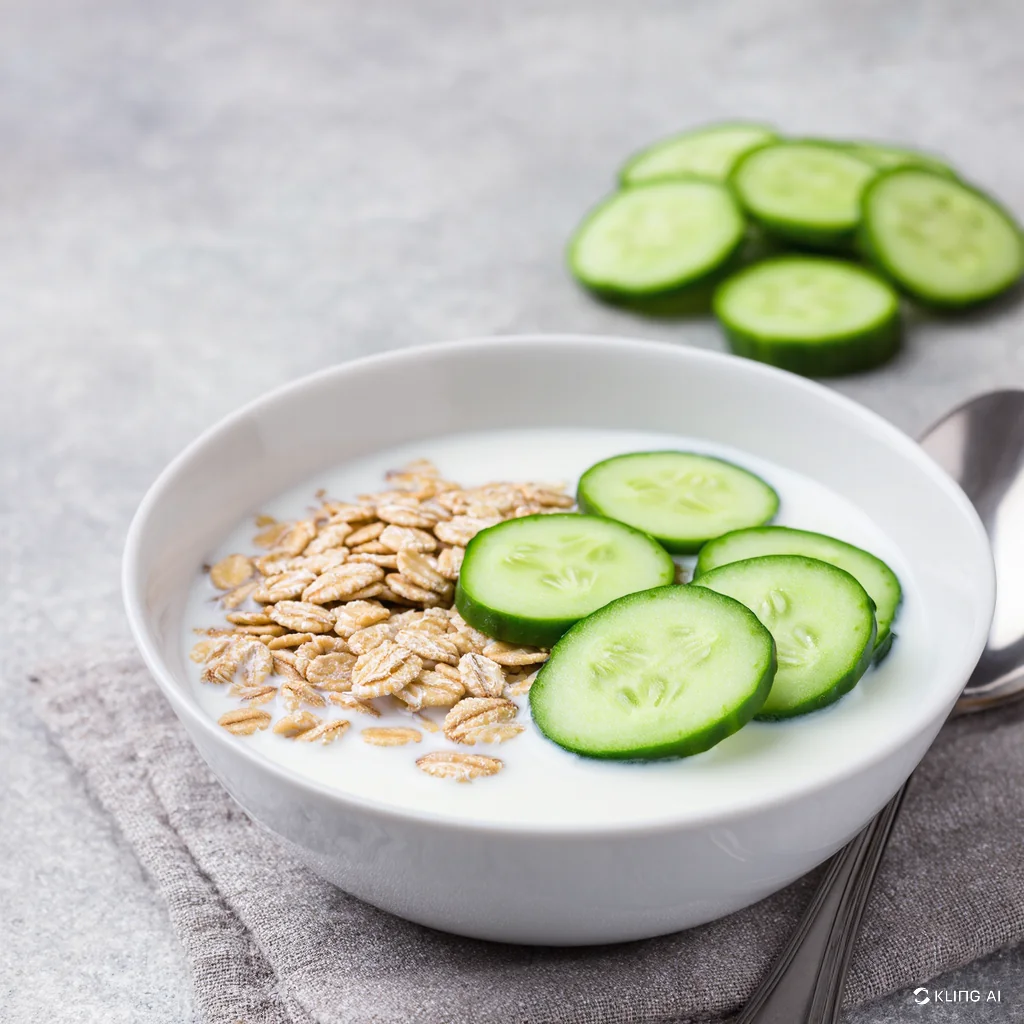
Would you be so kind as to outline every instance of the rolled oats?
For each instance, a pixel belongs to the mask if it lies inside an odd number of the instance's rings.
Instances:
[[[446,596],[450,598],[451,594],[443,595],[430,588],[426,588],[399,573],[393,573],[385,576],[385,583],[392,594],[413,604],[434,605],[443,603]],[[452,584],[448,583],[449,589]]]
[[[370,564],[349,562],[326,571],[307,587],[301,596],[304,602],[322,605],[329,602],[348,600],[355,594],[384,579],[384,571],[378,566]]]
[[[544,663],[550,655],[548,651],[535,647],[515,645],[500,641],[493,641],[483,648],[483,655],[500,665],[507,667],[514,667]]]
[[[356,655],[344,652],[336,652],[321,655],[309,662],[305,672],[305,677],[312,686],[337,692],[343,692],[351,689],[351,673],[356,661]]]
[[[431,635],[427,630],[410,628],[397,632],[394,638],[395,642],[416,654],[424,660],[444,663],[450,665],[457,665],[460,658],[460,653],[457,647],[450,641],[440,636]]]
[[[454,706],[445,717],[443,729],[446,737],[452,741],[471,745],[477,742],[491,742],[495,731],[490,727],[509,722],[518,714],[518,709],[514,702],[502,697],[467,697]]]
[[[280,601],[297,599],[308,586],[316,580],[317,574],[305,568],[287,570],[268,577],[263,582],[255,591],[252,596],[254,601],[265,604],[272,604]]]
[[[235,609],[247,601],[257,588],[257,584],[254,580],[240,586],[224,594],[220,597],[220,604],[227,609]]]
[[[211,583],[220,590],[232,590],[247,582],[254,575],[255,569],[250,557],[240,554],[232,554],[219,561],[211,567],[209,575]]]
[[[313,639],[313,634],[309,633],[289,633],[282,636],[272,638],[267,643],[268,648],[273,651],[283,650],[282,649],[299,647]]]
[[[315,537],[310,541],[305,550],[305,555],[315,555],[323,553],[331,549],[336,549],[343,546],[347,538],[353,531],[352,526],[346,521],[332,523],[321,528]]]
[[[531,672],[516,674],[509,674],[507,683],[503,691],[503,695],[507,698],[522,696],[529,692],[538,674],[539,669]]]
[[[453,679],[448,675],[435,670],[426,670],[415,680],[394,695],[413,710],[419,710],[424,707],[450,707],[459,702],[466,692],[460,678]]]
[[[300,742],[307,742],[312,743],[319,742],[325,745],[331,743],[343,735],[350,725],[349,721],[342,719],[325,720],[311,729],[300,733],[295,738]]]
[[[268,613],[275,622],[297,632],[307,632],[317,634],[325,633],[333,629],[335,622],[334,614],[328,611],[321,606],[310,602],[285,600],[272,605]]]
[[[237,625],[267,625],[272,624],[272,620],[263,612],[231,612],[225,616],[227,621]]]
[[[416,729],[408,727],[372,727],[361,730],[362,739],[369,744],[379,746],[396,746],[421,742],[422,734]]]
[[[393,638],[394,630],[389,620],[354,632],[349,637],[347,642],[350,649],[358,655],[366,654]]]
[[[233,734],[241,736],[248,735],[267,728],[271,720],[270,713],[249,707],[230,710],[217,719],[219,724]]]
[[[366,563],[376,565],[382,568],[391,569],[397,569],[397,557],[393,554],[384,554],[364,553],[361,552],[350,555],[350,563]]]
[[[249,686],[244,684],[233,684],[229,690],[229,694],[242,700],[251,705],[268,703],[277,696],[277,687],[266,685]]]
[[[388,619],[391,613],[379,602],[371,600],[354,600],[338,608],[335,626],[335,632],[340,636],[346,638],[358,631]]]
[[[439,522],[434,528],[435,536],[444,543],[465,547],[474,536],[483,529],[495,525],[502,520],[498,517],[472,517],[464,515],[457,515],[445,522]]]
[[[279,689],[279,696],[285,708],[290,711],[297,711],[304,703],[316,707],[322,707],[326,705],[326,700],[324,696],[318,693],[305,681],[300,678],[296,679],[290,679],[282,684]]]
[[[421,757],[415,762],[422,772],[438,778],[450,779],[462,783],[467,783],[476,778],[495,775],[503,768],[503,762],[497,758],[454,751],[435,751]]]
[[[274,733],[290,738],[295,738],[317,727],[321,720],[311,712],[305,711],[292,713],[278,720],[273,727]]]
[[[447,547],[437,556],[437,571],[447,579],[454,582],[458,579],[465,552],[465,547]]]
[[[329,692],[325,695],[330,702],[346,710],[369,715],[373,717],[380,717],[380,711],[373,705],[359,699],[348,692]]]
[[[389,640],[375,649],[359,657],[352,671],[352,692],[359,698],[373,698],[396,693],[419,675],[423,667],[421,658]]]
[[[396,553],[403,549],[413,550],[430,553],[436,550],[438,546],[438,540],[433,535],[425,530],[412,527],[405,527],[394,525],[388,525],[381,533],[379,539],[381,544],[391,552]]]
[[[461,680],[466,692],[473,698],[500,698],[505,685],[505,677],[501,666],[480,654],[468,653],[462,656],[458,665]]]
[[[375,541],[382,533],[387,525],[379,520],[360,527],[356,529],[346,538],[346,542],[350,550],[355,550],[361,545]]]
[[[311,638],[308,642],[300,646],[295,652],[295,666],[304,678],[308,667],[311,661],[325,654],[348,651],[347,643],[342,639],[325,635],[321,635]]]

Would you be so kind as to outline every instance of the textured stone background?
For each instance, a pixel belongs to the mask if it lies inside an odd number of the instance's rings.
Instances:
[[[276,383],[355,355],[460,336],[542,329],[624,333],[710,347],[722,344],[711,325],[644,321],[593,303],[566,279],[560,253],[583,209],[605,191],[622,156],[658,134],[723,115],[768,118],[792,131],[892,137],[934,147],[1024,216],[1023,7],[1018,0],[654,0],[382,1],[270,0],[9,0],[0,11],[0,531],[5,613],[0,618],[6,694],[0,741],[0,1021],[169,1023],[190,1017],[186,968],[164,914],[131,856],[34,719],[19,686],[26,662],[79,644],[126,635],[118,594],[119,549],[132,510],[162,465],[201,429]],[[1024,384],[1021,311],[1007,306],[980,316],[919,326],[897,364],[837,386],[913,433],[972,392],[997,384]],[[910,1020],[1024,1020],[1024,955],[1008,951],[962,971],[948,985],[1004,989],[1002,1007],[914,1007],[903,993],[852,1015],[857,1024]]]

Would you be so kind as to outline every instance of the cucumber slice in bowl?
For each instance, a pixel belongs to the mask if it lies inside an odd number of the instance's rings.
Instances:
[[[697,583],[703,575],[725,564],[767,555],[801,555],[829,563],[853,576],[863,587],[875,605],[877,632],[875,653],[876,659],[887,653],[892,641],[891,629],[902,600],[902,590],[898,577],[885,562],[861,548],[824,534],[778,526],[768,526],[732,532],[709,542],[701,549],[694,572],[694,579]]]
[[[741,159],[729,178],[747,212],[774,235],[799,244],[828,248],[844,247],[852,243],[860,218],[861,194],[877,172],[874,166],[835,144],[812,141],[777,142],[757,149]]]
[[[810,376],[832,376],[868,370],[887,361],[898,351],[901,333],[899,296],[893,288],[874,273],[847,261],[809,255],[776,257],[750,267],[724,281],[716,291],[712,306],[734,353]]]
[[[568,266],[576,279],[587,288],[609,297],[635,298],[662,294],[701,283],[730,262],[745,242],[746,220],[733,194],[722,184],[697,179],[664,181],[626,189],[603,202],[586,217],[569,243]]]
[[[578,502],[581,509],[623,522],[655,538],[666,550],[678,553],[696,552],[704,542],[723,533],[746,526],[758,526],[767,522],[778,512],[778,494],[761,478],[725,460],[688,452],[664,451],[628,454],[609,458],[590,467],[581,477],[578,488]]]
[[[834,702],[854,687],[872,663],[876,633],[874,605],[864,588],[848,573],[828,563],[798,555],[768,555],[727,564],[702,575],[691,586],[708,588],[738,600],[752,610],[774,637],[779,665],[770,693],[756,717],[764,721],[785,718],[812,712]]]
[[[1010,288],[1024,273],[1024,236],[1012,216],[988,196],[960,181],[915,168],[899,168],[882,174],[864,193],[861,247],[880,268],[911,296],[934,307],[960,308],[982,302]]]
[[[621,185],[628,186],[671,177],[696,176],[724,182],[738,160],[749,151],[777,138],[775,131],[765,125],[746,122],[720,122],[662,139],[647,147],[630,158],[620,171],[619,180]]]
[[[741,603],[700,587],[667,586],[621,598],[575,625],[556,645],[529,692],[532,718],[544,735],[566,749],[595,758],[642,759],[689,755],[704,751],[741,728],[761,708],[769,692],[775,672],[775,650],[771,635]]]
[[[479,532],[467,546],[456,590],[455,605],[467,623],[488,635],[512,643],[550,647],[576,622],[623,595],[671,583],[676,569],[669,554],[649,536],[626,525],[600,517],[568,513],[530,516],[508,520]]]

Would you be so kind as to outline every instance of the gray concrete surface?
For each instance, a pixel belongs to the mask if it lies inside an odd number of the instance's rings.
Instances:
[[[393,0],[389,3],[198,0],[11,0],[0,9],[0,533],[4,708],[0,725],[0,1021],[158,1023],[190,1019],[186,965],[160,905],[124,845],[33,717],[20,686],[29,662],[103,638],[126,638],[117,588],[120,544],[133,508],[166,459],[218,417],[275,384],[354,355],[459,336],[538,329],[625,333],[711,347],[722,344],[710,324],[643,321],[597,304],[576,290],[562,271],[562,244],[583,209],[605,191],[622,156],[651,138],[694,122],[734,115],[772,119],[794,132],[900,137],[944,152],[1024,216],[1023,8],[1018,0],[707,0],[622,3],[614,0]],[[897,364],[837,386],[913,433],[967,394],[995,384],[1024,384],[1024,313],[1011,306],[972,318],[919,325]],[[1004,989],[1001,1008],[914,1006],[902,993],[852,1014],[851,1022],[1024,1020],[1024,955],[1010,951],[963,969],[947,986]]]

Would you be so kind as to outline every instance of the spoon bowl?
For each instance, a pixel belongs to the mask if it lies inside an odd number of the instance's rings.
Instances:
[[[998,593],[994,615],[986,646],[956,706],[957,713],[983,710],[997,703],[1024,697],[1024,578],[1018,569],[1024,562],[1024,416],[1024,390],[1001,390],[980,395],[963,403],[936,423],[920,441],[924,450],[958,482],[976,508],[990,538],[998,583]]]

